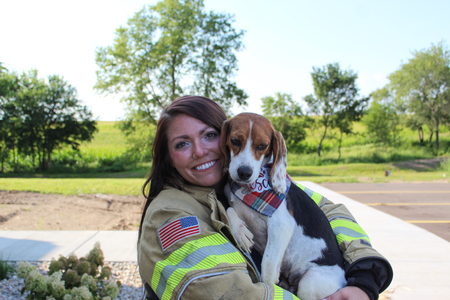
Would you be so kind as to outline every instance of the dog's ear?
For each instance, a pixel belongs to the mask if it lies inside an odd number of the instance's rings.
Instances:
[[[220,145],[221,151],[224,156],[226,159],[226,165],[230,164],[229,163],[230,155],[229,151],[230,152],[227,145],[227,141],[231,128],[231,124],[230,120],[232,119],[229,119],[225,121],[222,126],[220,138]]]
[[[279,194],[285,193],[286,189],[286,180],[287,154],[287,149],[282,134],[278,131],[274,130],[274,133],[272,137],[272,147],[273,163],[270,175],[271,179],[272,186],[275,192]]]

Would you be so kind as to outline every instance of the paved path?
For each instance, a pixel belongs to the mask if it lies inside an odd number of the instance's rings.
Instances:
[[[417,300],[432,299],[448,299],[450,294],[450,243],[439,237],[421,228],[369,206],[353,200],[343,195],[311,182],[300,182],[304,185],[320,193],[334,202],[345,204],[368,234],[374,247],[390,261],[394,269],[394,280],[385,295],[393,299]],[[91,250],[95,242],[99,241],[104,252],[106,261],[136,261],[136,249],[137,231],[0,231],[0,251],[5,259],[9,256],[9,260],[46,260],[57,259],[60,254],[67,256],[74,252],[77,256],[83,256]]]
[[[344,195],[352,199],[370,206],[427,230],[441,237],[450,242],[450,183],[427,183],[381,183],[373,184],[351,183],[325,183],[320,185]]]

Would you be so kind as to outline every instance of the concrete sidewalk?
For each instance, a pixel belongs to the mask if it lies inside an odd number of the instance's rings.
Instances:
[[[439,237],[425,230],[327,189],[317,184],[310,182],[299,182],[326,197],[335,203],[342,203],[346,205],[370,237],[373,246],[390,261],[394,269],[394,279],[385,295],[393,299],[430,299],[437,298],[444,299],[449,298],[450,292],[450,243]],[[136,253],[137,231],[0,231],[0,251],[3,255],[3,259],[15,260],[47,261],[53,258],[57,259],[60,255],[68,256],[73,253],[79,257],[87,254],[93,247],[95,242],[99,241],[105,256],[105,261],[136,261]]]

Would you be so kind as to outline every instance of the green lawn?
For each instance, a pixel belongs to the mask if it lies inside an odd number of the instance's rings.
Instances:
[[[318,183],[327,182],[351,182],[355,183],[396,182],[433,181],[443,181],[450,182],[450,170],[431,169],[424,171],[416,171],[411,169],[399,168],[390,163],[380,164],[367,163],[365,164],[343,164],[323,166],[298,166],[288,167],[288,172],[294,181],[310,181]],[[7,190],[30,191],[45,193],[58,193],[66,195],[91,194],[96,194],[141,195],[141,190],[145,180],[145,172],[131,173],[126,173],[114,174],[115,178],[0,178],[0,190]],[[386,177],[384,172],[390,169],[390,175]]]
[[[129,195],[142,195],[141,190],[145,180],[144,179],[130,178],[123,178],[121,179],[113,178],[39,178],[0,178],[0,190],[21,191],[27,191],[38,192],[46,194],[51,193],[57,193],[67,195],[92,194],[106,194]]]

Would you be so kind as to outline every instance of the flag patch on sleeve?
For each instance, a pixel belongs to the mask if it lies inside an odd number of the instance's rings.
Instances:
[[[165,225],[157,231],[163,251],[164,251],[177,242],[187,237],[196,235],[201,233],[201,229],[198,220],[196,216],[188,216],[173,221]]]

